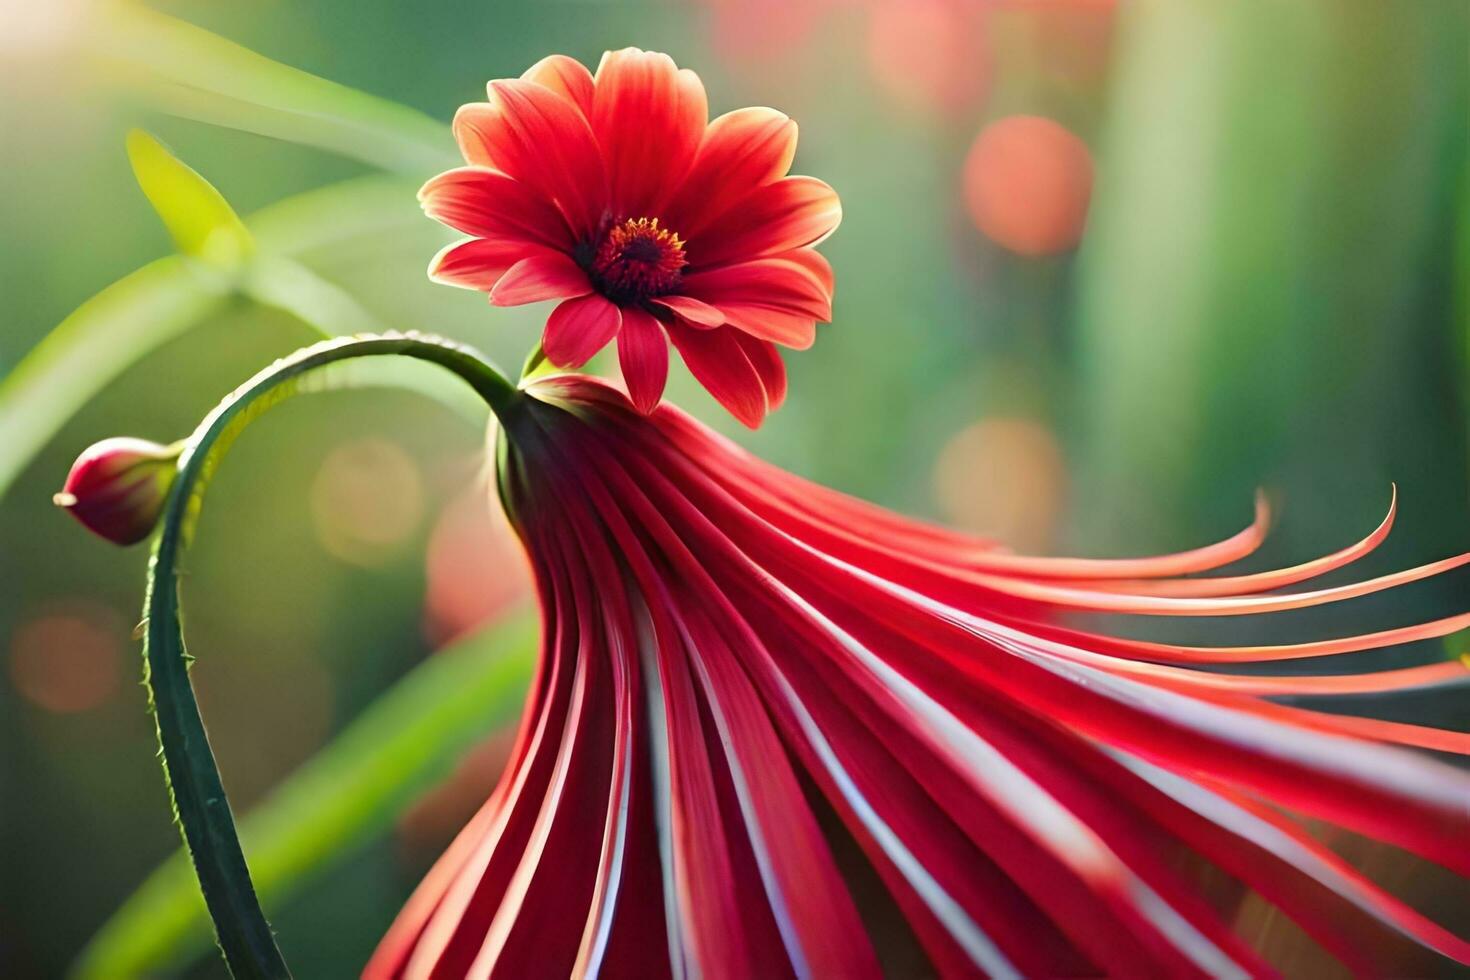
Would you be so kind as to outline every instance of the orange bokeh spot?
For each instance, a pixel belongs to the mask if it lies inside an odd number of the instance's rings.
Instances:
[[[310,497],[316,535],[325,550],[342,561],[365,567],[375,567],[388,561],[419,527],[424,508],[422,480],[417,462],[397,444],[381,438],[365,438],[344,443],[331,451],[324,459],[313,482]]]
[[[491,489],[481,484],[458,495],[445,507],[429,537],[426,562],[425,631],[430,642],[437,647],[489,621],[530,593],[530,572],[520,546]]]
[[[20,625],[12,635],[10,647],[10,672],[15,689],[34,704],[55,713],[75,713],[93,709],[109,701],[119,691],[121,676],[121,648],[128,631],[109,610],[88,607],[40,615]]]
[[[991,123],[978,135],[965,162],[963,177],[965,201],[974,223],[987,237],[1013,252],[1026,256],[1047,256],[1075,247],[1083,233],[1093,185],[1092,155],[1083,141],[1053,120],[1038,116],[1016,115]]]
[[[978,533],[1024,552],[1044,553],[1051,545],[1064,500],[1065,470],[1062,452],[1050,429],[1035,420],[1020,418],[994,417],[981,420],[956,433],[943,450],[933,471],[936,496],[946,518],[963,529]]]
[[[980,100],[990,84],[991,66],[981,4],[959,0],[882,0],[873,6],[869,20],[868,59],[879,84],[897,99],[911,105],[942,110],[957,110]]]
[[[733,63],[752,62],[767,63],[788,61],[793,58],[796,49],[811,39],[823,18],[841,0],[711,0],[711,23],[710,40],[716,52],[723,58]]]

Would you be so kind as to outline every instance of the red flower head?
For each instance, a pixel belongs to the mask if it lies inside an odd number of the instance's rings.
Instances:
[[[658,404],[667,375],[667,338],[677,347],[691,371],[738,420],[753,428],[785,398],[785,370],[775,345],[805,350],[814,340],[816,321],[831,319],[832,268],[812,247],[840,222],[840,203],[829,185],[812,178],[786,176],[796,148],[797,126],[786,115],[768,108],[739,109],[708,122],[705,92],[699,78],[664,55],[631,48],[605,54],[595,76],[573,58],[549,56],[520,77],[489,82],[489,102],[463,106],[453,124],[467,167],[443,173],[426,184],[420,195],[427,214],[472,237],[436,255],[429,274],[438,281],[487,292],[496,306],[559,299],[544,328],[543,347],[550,362],[565,369],[580,366],[615,337],[628,393],[643,412]]]
[[[1461,662],[1334,676],[1206,671],[1386,647],[1466,628],[1468,616],[1382,632],[1299,644],[1201,647],[1128,639],[1060,624],[1064,612],[1223,617],[1327,605],[1470,563],[1467,555],[1355,584],[1279,593],[1363,556],[1385,537],[1392,517],[1364,541],[1305,565],[1254,574],[1186,578],[1248,555],[1263,537],[1264,519],[1223,543],[1168,556],[1114,561],[1025,557],[843,497],[762,463],[668,405],[645,418],[615,389],[583,377],[540,381],[506,420],[500,491],[535,568],[545,621],[542,662],[504,781],[420,887],[368,966],[367,977],[562,976],[942,976],[1257,976],[1273,971],[1229,923],[1235,900],[1255,892],[1357,973],[1415,975],[1430,951],[1470,963],[1470,946],[1361,874],[1306,830],[1304,818],[1338,825],[1470,875],[1470,775],[1408,748],[1470,753],[1470,735],[1314,710],[1310,697],[1437,685],[1466,676]]]
[[[83,452],[72,466],[61,492],[52,499],[94,533],[117,544],[128,545],[142,540],[150,534],[157,523],[176,472],[181,445],[165,446],[138,438],[114,437],[98,442]]]

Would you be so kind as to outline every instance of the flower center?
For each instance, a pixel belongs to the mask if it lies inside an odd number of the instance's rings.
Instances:
[[[609,227],[591,259],[590,272],[604,294],[618,302],[634,302],[668,293],[678,284],[682,269],[687,263],[683,242],[675,232],[659,226],[658,218],[642,218],[624,220]]]

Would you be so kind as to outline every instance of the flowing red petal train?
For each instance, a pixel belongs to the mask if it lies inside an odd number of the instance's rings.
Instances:
[[[1358,975],[1408,975],[1441,957],[1470,965],[1470,944],[1379,886],[1308,832],[1305,818],[1341,827],[1470,877],[1470,774],[1404,745],[1470,754],[1470,735],[1273,703],[1265,697],[1397,690],[1463,681],[1460,661],[1375,673],[1269,677],[1201,671],[1194,666],[1323,656],[1445,635],[1466,625],[1466,616],[1356,637],[1280,646],[1190,647],[1104,636],[1060,624],[1067,611],[1223,616],[1264,613],[1349,599],[1465,564],[1465,556],[1353,585],[1268,596],[1356,560],[1384,539],[1393,516],[1363,542],[1314,562],[1265,574],[1183,579],[1244,557],[1261,542],[1267,517],[1224,543],[1175,555],[1114,561],[1029,558],[847,498],[761,462],[667,404],[645,417],[618,391],[586,378],[552,378],[535,386],[522,414],[507,425],[501,492],[535,567],[545,622],[541,665],[503,784],[416,891],[366,970],[367,977],[558,976],[858,977],[919,971],[947,976],[1255,976],[1275,973],[1230,921],[1242,895],[1255,893]]]

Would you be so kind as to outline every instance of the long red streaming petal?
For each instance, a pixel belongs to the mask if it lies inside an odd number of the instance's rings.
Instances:
[[[1376,529],[1363,539],[1336,552],[1290,567],[1245,575],[1166,581],[1146,580],[1106,580],[1077,582],[1073,584],[1102,591],[1118,591],[1160,596],[1189,597],[1231,596],[1270,591],[1312,579],[1352,563],[1372,552],[1386,539],[1392,528],[1397,508],[1397,486],[1392,488],[1388,512]]]
[[[645,526],[656,526],[659,521],[659,512],[668,512],[668,508],[689,507],[675,496],[661,500],[658,510],[650,510],[641,515]],[[1088,864],[1077,865],[1077,870],[1092,878],[1094,886],[1107,887],[1103,879],[1096,878],[1099,869]],[[1024,785],[1015,782],[1013,777],[1006,777],[1004,785],[1008,786],[1003,795],[995,798],[998,802],[1007,799]],[[1066,847],[1054,852],[1065,861],[1075,861],[1081,858],[1070,849],[1078,842],[1074,840]],[[636,499],[638,490],[631,482],[619,487],[621,499]],[[660,482],[661,478],[657,473],[649,472],[641,475],[637,483],[644,487]],[[1121,892],[1117,898],[1123,902],[1122,911],[1129,908],[1143,896],[1129,892],[1126,896]],[[611,457],[600,460],[600,468],[605,476],[611,475],[617,464]],[[980,835],[988,840],[1001,830],[1000,825],[992,824]],[[1094,858],[1101,858],[1106,866],[1108,859],[1106,849],[1093,851]],[[1013,854],[1017,845],[1013,842],[1003,850],[1008,855]],[[1044,796],[1034,797],[1030,810],[1045,800]],[[1124,875],[1119,880],[1120,884],[1126,877],[1126,872],[1117,867],[1114,873]],[[664,544],[671,549],[676,547],[676,543],[668,539]],[[690,574],[698,574],[694,567],[685,570]],[[1052,846],[1060,846],[1062,838],[1058,838]],[[697,515],[690,515],[690,520],[699,521]],[[1142,925],[1141,921],[1135,921],[1135,927]],[[1149,902],[1157,901],[1157,896],[1153,896]],[[1165,944],[1164,951],[1172,948]],[[1076,824],[1073,830],[1081,830]],[[1057,815],[1061,816],[1061,811],[1056,811]],[[1016,871],[1020,866],[1013,866]],[[1150,903],[1149,908],[1156,908]],[[1089,850],[1085,845],[1083,851]]]
[[[1085,645],[1096,651],[1116,656],[1176,663],[1219,664],[1281,661],[1310,658],[1398,646],[1422,640],[1444,637],[1470,627],[1470,614],[1462,614],[1410,626],[1338,638],[1289,644],[1206,647],[1156,642],[1099,635],[1043,623],[1028,623],[1028,628],[1039,636]],[[999,616],[1015,625],[1020,622]]]
[[[1470,552],[1413,568],[1346,585],[1278,596],[1208,598],[1162,597],[1132,594],[1111,594],[1094,590],[1008,579],[989,574],[975,574],[968,577],[974,584],[1014,597],[1077,610],[1180,616],[1217,616],[1246,615],[1312,607],[1364,596],[1421,580],[1470,564]]]
[[[1274,645],[1196,647],[1116,637],[1053,622],[1057,609],[1173,615],[1254,615],[1351,599],[1460,566],[1459,557],[1345,586],[1263,596],[1347,565],[1381,543],[1396,510],[1365,539],[1319,559],[1270,572],[1180,580],[1245,555],[1258,546],[1267,517],[1222,543],[1169,556],[1113,561],[1018,558],[965,535],[900,517],[783,474],[665,405],[645,417],[610,386],[564,376],[535,383],[523,417],[508,420],[501,486],[536,571],[549,631],[521,745],[501,788],[420,889],[368,968],[371,977],[520,975],[529,972],[652,976],[992,975],[1272,976],[1272,969],[1231,926],[1234,905],[1253,891],[1357,975],[1417,975],[1437,969],[1434,955],[1470,963],[1470,944],[1383,890],[1289,820],[1283,809],[1350,829],[1470,876],[1470,776],[1409,748],[1470,753],[1470,733],[1331,713],[1270,698],[1382,693],[1464,682],[1465,661],[1304,676],[1204,672],[1190,666],[1319,657],[1443,636],[1470,622],[1470,613],[1356,636]],[[731,326],[694,328],[675,316],[665,327],[715,392],[764,412],[785,392],[775,347]]]
[[[1431,810],[1427,809],[1423,811],[1426,822],[1420,826],[1429,836],[1423,838],[1417,838],[1417,842],[1428,849],[1439,860],[1463,861],[1464,855],[1448,845],[1448,840],[1443,837],[1443,829],[1433,822],[1441,818],[1430,816]],[[1383,814],[1363,805],[1367,798],[1367,794],[1340,793],[1334,788],[1331,794],[1332,804],[1334,808],[1346,803],[1346,813],[1351,814],[1353,819],[1364,821],[1371,826],[1384,827]],[[900,590],[890,593],[885,591],[871,592],[871,586],[865,585],[866,579],[854,579],[847,577],[847,589],[870,593],[869,615],[878,608],[891,605],[896,609],[900,603],[913,601],[917,596],[907,597],[904,591]],[[1058,677],[1064,678],[1082,667],[1065,668],[1062,661],[1039,659],[1037,653],[1016,647],[1015,652],[1019,653],[1038,666],[1045,666],[1048,671],[1033,676],[1035,681],[1045,680],[1048,686],[1057,682]],[[1157,691],[1150,703],[1150,714],[1158,721],[1162,722],[1165,717],[1185,722],[1184,716],[1176,716],[1174,708],[1170,707],[1164,714],[1154,713],[1170,704],[1162,691]],[[1420,790],[1429,794],[1424,797],[1424,803],[1433,809],[1449,806],[1449,798],[1436,791],[1431,791],[1429,782],[1419,782]],[[1195,699],[1199,704],[1203,717],[1212,717],[1219,722],[1228,722],[1229,714],[1210,714],[1204,710],[1205,706],[1202,700]],[[1106,675],[1096,674],[1090,683],[1091,687],[1101,687],[1105,690],[1109,683],[1116,684],[1121,682],[1121,678],[1111,682],[1103,682],[1102,678]],[[991,682],[1001,681],[1016,684],[1015,678],[1002,674],[998,674],[990,678]],[[802,553],[797,552],[795,558],[799,565],[810,565],[815,558],[802,557]],[[817,574],[811,580],[824,583],[830,582],[835,576]],[[1407,775],[1412,771],[1413,767],[1400,766],[1400,775]],[[994,633],[997,638],[1007,639],[1006,631],[1001,630]],[[1124,709],[1124,715],[1132,714],[1140,705]],[[1348,757],[1335,748],[1333,753],[1345,761]],[[1283,784],[1284,787],[1295,791],[1306,787]],[[1327,750],[1330,746],[1325,743],[1318,743],[1317,750]],[[766,543],[767,539],[752,535],[751,540]],[[1076,708],[1072,704],[1064,706],[1069,715]],[[698,497],[705,501],[705,506],[712,506],[714,502],[702,497]],[[1395,832],[1401,829],[1398,825],[1385,828]],[[1327,805],[1326,798],[1318,798],[1321,805]],[[1194,728],[1191,724],[1192,729],[1204,735],[1204,729]],[[1257,739],[1251,738],[1250,745],[1256,746]],[[1067,687],[1071,682],[1063,681],[1063,688]],[[1013,663],[1010,670],[1015,671],[1017,666]],[[1091,689],[1083,687],[1078,693]],[[670,465],[672,461],[666,460],[664,465]],[[1088,700],[1088,698],[1077,698],[1073,700]],[[943,608],[936,604],[935,610]],[[1445,809],[1445,814],[1454,811]],[[995,626],[987,628],[995,631]],[[1410,843],[1405,846],[1416,846]],[[921,606],[913,608],[925,608]]]

